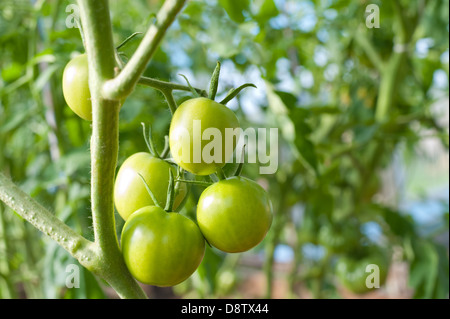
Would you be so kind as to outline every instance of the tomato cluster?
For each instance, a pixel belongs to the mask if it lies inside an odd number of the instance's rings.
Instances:
[[[187,194],[186,183],[175,180],[179,185],[173,196],[173,209],[168,205],[162,210],[163,205],[170,200],[170,183],[170,176],[176,173],[176,166],[198,175],[212,174],[225,165],[228,156],[222,156],[221,161],[213,163],[198,162],[194,163],[188,158],[172,154],[175,166],[164,159],[146,152],[139,152],[127,158],[119,169],[115,182],[114,194],[116,210],[126,222],[122,230],[121,245],[124,259],[132,275],[142,283],[160,286],[170,286],[178,284],[190,276],[197,268],[202,260],[205,250],[205,240],[212,246],[227,253],[244,252],[254,247],[263,240],[272,223],[272,206],[267,193],[259,184],[245,177],[237,176],[222,179],[210,185],[202,192],[197,205],[197,223],[173,210],[180,209]],[[229,127],[234,128],[238,126],[237,118],[230,109],[223,105],[206,98],[195,98],[185,102],[179,106],[173,117],[169,133],[170,149],[181,147],[191,147],[197,142],[192,134],[190,139],[181,140],[188,145],[177,146],[178,140],[173,135],[181,131],[192,132],[194,120],[199,120],[203,125],[202,130],[216,126],[222,131]]]
[[[199,96],[185,101],[174,112],[170,126],[167,148],[174,159],[166,159],[168,152],[159,155],[154,148],[151,137],[145,137],[150,152],[138,152],[128,157],[118,170],[114,186],[114,202],[116,210],[125,222],[121,236],[121,247],[125,262],[132,275],[142,283],[160,286],[173,286],[187,279],[199,267],[205,252],[205,242],[227,253],[243,252],[253,248],[263,240],[272,223],[272,207],[268,194],[258,183],[240,176],[240,168],[234,176],[228,178],[223,174],[222,169],[235,150],[238,135],[234,135],[229,145],[225,139],[228,129],[232,130],[239,129],[239,122],[234,112],[227,108],[224,101],[220,103],[214,101],[214,95],[207,98]],[[88,80],[88,66],[86,53],[71,60],[63,71],[63,94],[68,105],[77,115],[86,120],[92,120],[92,110]],[[214,183],[204,182],[209,185],[203,192],[198,201],[196,222],[179,213],[188,195],[187,181],[182,179],[185,171],[195,175],[204,176],[213,174],[220,180]],[[204,137],[209,131],[220,136],[219,145],[212,150],[208,148],[208,141]],[[218,72],[214,72],[216,78],[210,82],[215,84],[214,91],[217,90]],[[203,158],[205,153],[212,155],[213,161]],[[247,84],[234,91],[234,95],[242,88],[252,84]]]

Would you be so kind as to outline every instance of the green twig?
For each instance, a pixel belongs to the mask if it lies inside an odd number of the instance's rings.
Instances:
[[[372,63],[380,73],[384,72],[385,68],[385,63],[375,48],[372,43],[367,37],[367,35],[363,35],[361,32],[357,32],[354,37],[355,41],[364,51]]]
[[[167,89],[160,90],[161,91],[165,98],[167,102],[172,115],[174,114],[177,108],[177,104],[173,96],[172,91],[173,90]]]
[[[188,86],[178,84],[170,82],[164,81],[142,76],[138,81],[138,84],[148,86],[161,91],[166,90],[174,90],[187,91],[191,91],[191,88]],[[205,90],[194,88],[194,89],[198,95],[205,97],[207,96],[207,94]]]
[[[118,50],[128,43],[131,40],[136,36],[140,34],[142,34],[142,32],[135,32],[132,34],[119,44],[116,48],[116,50]]]

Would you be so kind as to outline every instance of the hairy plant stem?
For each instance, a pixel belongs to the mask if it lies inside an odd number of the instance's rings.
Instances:
[[[90,1],[86,0],[79,0],[80,14],[84,35],[89,67],[89,84],[91,93],[92,109],[91,165],[91,196],[92,214],[94,234],[98,257],[97,259],[98,265],[94,272],[105,280],[111,285],[121,298],[146,298],[145,294],[129,272],[123,259],[116,234],[115,225],[113,199],[114,176],[117,163],[119,133],[118,129],[120,104],[118,100],[110,100],[103,97],[101,92],[103,84],[114,77],[115,59],[115,49],[113,43],[108,4],[107,0]]]
[[[4,174],[0,173],[0,200],[2,201],[24,219],[26,220],[39,230],[50,237],[66,250],[84,266],[90,270],[94,270],[94,265],[96,257],[94,244],[77,233],[61,221],[54,215],[25,193],[8,178]]]
[[[384,122],[394,102],[395,93],[399,82],[400,70],[403,62],[407,56],[406,50],[414,30],[409,32],[406,21],[405,12],[398,0],[393,0],[391,4],[394,10],[399,29],[397,42],[394,46],[393,52],[384,68],[382,70],[382,74],[377,103],[375,118],[377,122]]]

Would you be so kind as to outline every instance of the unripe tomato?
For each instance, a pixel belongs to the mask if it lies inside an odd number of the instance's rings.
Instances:
[[[205,240],[198,227],[193,221],[178,213],[168,213],[156,206],[146,206],[132,214],[123,227],[121,239],[121,247],[125,262],[131,274],[139,281],[146,284],[160,286],[173,286],[187,279],[199,266],[203,258],[205,250]]]
[[[379,251],[375,251],[362,257],[356,256],[341,256],[336,265],[336,275],[341,285],[342,285],[351,292],[357,294],[363,294],[375,289],[375,288],[366,285],[366,280],[372,282],[374,278],[373,276],[379,276],[378,278],[380,286],[384,284],[386,280],[389,266],[388,258]],[[375,270],[372,268],[367,268],[368,265],[376,265],[379,270]]]
[[[267,193],[260,185],[249,179],[242,177],[232,177],[225,180],[222,180],[210,186],[204,190],[199,199],[197,209],[197,221],[201,231],[209,243],[213,246],[223,251],[232,253],[246,251],[252,248],[262,241],[270,228],[272,221],[272,206]]]
[[[172,156],[175,162],[184,169],[194,174],[201,175],[208,175],[214,173],[219,167],[223,167],[228,159],[230,159],[236,146],[237,138],[226,140],[226,128],[233,129],[239,128],[239,123],[235,113],[224,105],[207,98],[194,98],[184,102],[178,107],[173,116],[170,127],[169,136],[169,143]],[[212,140],[218,142],[218,147],[213,148]],[[209,132],[217,135],[206,136]]]
[[[85,120],[92,121],[92,108],[88,77],[88,63],[86,54],[82,54],[69,61],[64,70],[62,88],[64,97],[66,102],[73,112]]]
[[[121,217],[125,220],[134,212],[143,207],[150,206],[155,204],[148,192],[139,174],[144,178],[150,189],[155,196],[161,206],[164,207],[166,202],[169,182],[169,169],[172,169],[174,176],[177,172],[164,160],[154,157],[150,153],[142,152],[134,154],[125,160],[121,166],[117,174],[114,187],[114,200],[116,208]],[[187,193],[187,187],[185,183],[181,183],[179,191],[174,200],[174,211],[178,208],[184,199]]]

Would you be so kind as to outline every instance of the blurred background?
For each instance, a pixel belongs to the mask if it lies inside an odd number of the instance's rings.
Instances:
[[[193,86],[206,89],[217,60],[222,62],[218,99],[232,88],[248,82],[254,83],[258,88],[248,88],[227,105],[237,113],[243,127],[279,127],[279,167],[275,174],[259,175],[259,163],[246,164],[242,174],[256,180],[268,190],[274,206],[274,222],[265,240],[252,250],[239,254],[224,254],[208,247],[202,264],[190,279],[172,288],[144,287],[151,298],[448,298],[449,290],[449,14],[449,1],[427,0],[406,1],[292,0],[191,0],[179,16],[146,70],[145,75],[184,84],[183,73]],[[79,119],[65,104],[61,87],[62,71],[67,61],[84,50],[78,29],[73,27],[73,0],[0,0],[0,169],[59,218],[88,238],[92,238],[89,192],[90,166],[89,147],[90,123]],[[0,298],[117,298],[116,293],[82,267],[80,288],[66,289],[67,265],[78,263],[67,253],[0,202]],[[146,150],[140,122],[151,123],[158,147],[163,148],[170,121],[170,113],[162,95],[151,88],[138,86],[121,108],[119,164],[133,153]],[[161,4],[158,0],[110,1],[115,44],[119,44],[134,31],[145,32]],[[344,271],[378,257],[383,286],[367,291],[360,287],[357,274]],[[192,187],[190,197],[182,213],[195,219],[195,203],[203,188]],[[120,50],[129,58],[139,43],[140,35]],[[189,92],[176,92],[178,102],[191,97]],[[124,224],[116,214],[118,234]]]

